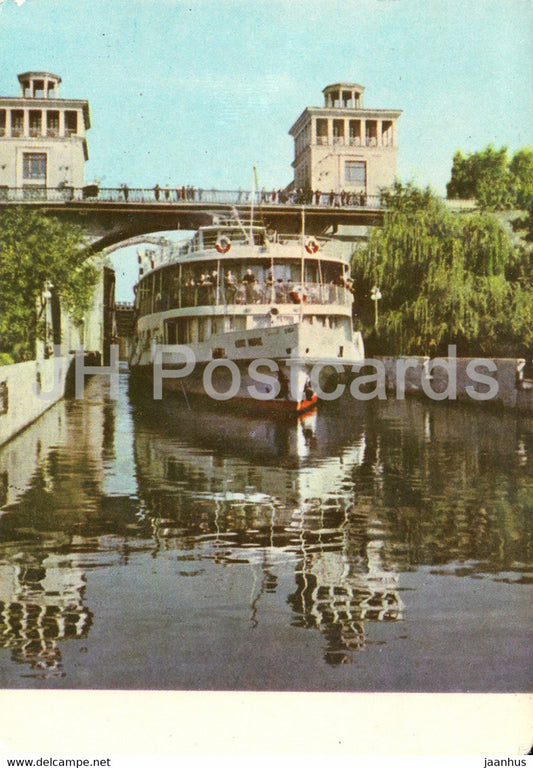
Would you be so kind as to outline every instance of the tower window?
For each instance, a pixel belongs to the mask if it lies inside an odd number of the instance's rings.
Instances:
[[[21,137],[23,134],[23,125],[24,115],[23,110],[13,110],[11,114],[11,127],[12,125],[11,133],[13,137]]]
[[[316,128],[317,144],[328,144],[328,120],[323,118],[317,118],[316,123]]]
[[[0,113],[0,136],[4,136],[5,135],[6,127],[6,110],[1,108]]]
[[[30,137],[36,137],[41,135],[42,116],[41,110],[30,110],[29,117]]]
[[[366,120],[366,142],[367,146],[377,146],[377,121],[373,120]]]
[[[47,136],[59,136],[59,112],[54,110],[47,112]]]
[[[78,132],[78,115],[76,111],[65,111],[65,123],[66,135],[69,136]]]
[[[23,153],[23,179],[46,179],[47,161],[46,153]]]
[[[346,160],[345,163],[345,183],[365,187],[366,185],[366,163],[363,161]]]
[[[333,133],[334,143],[344,144],[344,120],[333,120]]]
[[[382,123],[382,142],[384,146],[393,146],[393,122],[385,119]]]
[[[352,92],[350,91],[343,91],[342,94],[342,105],[345,109],[352,106]]]

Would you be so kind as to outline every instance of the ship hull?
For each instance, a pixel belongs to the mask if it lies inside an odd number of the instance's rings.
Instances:
[[[153,365],[138,365],[131,368],[131,384],[143,389],[145,393],[151,392],[155,400],[167,394],[174,397],[189,410],[199,403],[221,407],[248,413],[266,413],[274,416],[293,415],[297,416],[316,407],[318,400],[317,394],[309,389],[309,370],[305,364],[288,366],[282,361],[271,361],[278,371],[273,373],[257,370],[263,381],[259,381],[250,370],[250,361],[218,360],[215,369],[209,369],[207,364],[198,364],[190,375],[181,376],[182,368],[170,365],[163,368],[160,388],[155,380],[159,374]]]

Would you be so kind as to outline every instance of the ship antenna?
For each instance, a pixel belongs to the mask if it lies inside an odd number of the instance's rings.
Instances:
[[[256,187],[257,170],[255,165],[253,165],[252,183],[251,194],[251,207],[250,230],[250,240],[252,245],[254,245],[253,225],[254,215],[254,202]]]
[[[305,207],[306,206],[302,205],[301,217],[302,221],[301,251],[301,271],[300,290],[301,294],[300,313],[301,317],[303,317],[303,308],[304,286],[304,271],[305,249]]]

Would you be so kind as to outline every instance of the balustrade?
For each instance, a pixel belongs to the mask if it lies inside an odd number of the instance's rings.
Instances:
[[[40,201],[49,202],[62,202],[77,201],[132,204],[165,204],[180,205],[194,204],[250,205],[295,205],[317,206],[324,207],[382,208],[381,196],[347,192],[317,192],[297,190],[287,192],[280,190],[250,192],[242,190],[222,190],[191,187],[170,189],[164,188],[154,189],[121,187],[117,188],[101,188],[94,184],[81,187],[64,186],[60,187],[48,187],[33,185],[18,188],[3,186],[2,200],[15,203],[26,201],[33,198],[33,190]]]

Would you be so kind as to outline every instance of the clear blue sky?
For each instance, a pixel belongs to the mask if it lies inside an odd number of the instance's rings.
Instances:
[[[511,152],[532,141],[533,109],[533,4],[527,0],[245,0],[0,0],[0,95],[18,94],[17,73],[32,69],[52,71],[62,76],[61,96],[89,99],[93,126],[88,136],[90,158],[86,174],[87,182],[98,178],[105,187],[126,182],[132,186],[192,184],[205,187],[234,188],[250,186],[252,164],[257,164],[260,185],[281,187],[292,179],[293,142],[287,131],[306,105],[322,105],[322,87],[342,79],[365,85],[364,106],[400,109],[398,168],[400,179],[426,184],[443,194],[455,150],[474,151],[490,144],[508,146]]]

